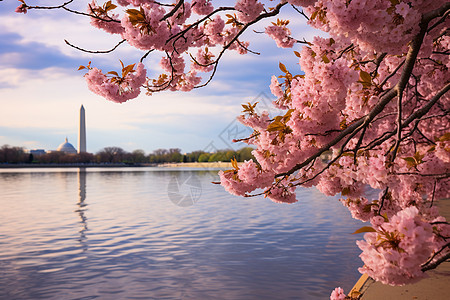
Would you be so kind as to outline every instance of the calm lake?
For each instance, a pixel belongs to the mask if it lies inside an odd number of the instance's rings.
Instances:
[[[363,225],[350,217],[349,211],[334,198],[326,197],[314,189],[303,189],[298,191],[299,202],[293,205],[277,204],[263,198],[241,198],[230,195],[221,186],[210,183],[218,180],[217,171],[152,168],[87,168],[61,168],[57,169],[0,169],[0,299],[284,299],[327,299],[334,288],[341,285],[348,292],[360,276],[357,270],[362,264],[358,256],[360,252],[354,241],[363,237],[350,234]]]

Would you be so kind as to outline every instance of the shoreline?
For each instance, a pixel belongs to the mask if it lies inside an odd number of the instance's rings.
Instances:
[[[171,168],[182,168],[215,169],[220,168],[218,169],[232,168],[231,162],[200,162],[178,163],[173,163],[139,163],[135,164],[131,163],[76,163],[46,164],[45,163],[41,164],[0,164],[0,169],[9,169],[32,168],[131,168],[135,167],[137,168],[148,167]]]
[[[44,164],[0,164],[0,169],[7,169],[30,168],[80,168],[87,167],[102,168],[102,167],[106,168],[129,167],[153,167],[158,165],[131,164],[119,163],[78,163],[56,164],[51,164],[53,163],[48,164],[42,163]]]
[[[212,168],[217,169],[217,168],[222,169],[229,169],[233,168],[231,162],[190,162],[186,163],[169,163],[161,164],[157,165],[157,167],[170,168],[203,168],[208,169]],[[238,166],[239,165],[243,163],[238,162]]]

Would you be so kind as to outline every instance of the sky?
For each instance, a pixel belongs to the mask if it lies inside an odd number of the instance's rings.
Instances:
[[[92,60],[93,65],[105,70],[119,70],[119,58],[126,64],[138,62],[143,53],[125,44],[110,54],[87,54],[67,46],[63,39],[84,48],[94,50],[110,49],[121,39],[90,26],[88,17],[71,14],[61,10],[30,10],[26,15],[13,12],[20,3],[14,0],[2,0],[0,4],[0,92],[0,146],[5,144],[32,149],[54,150],[67,138],[76,148],[77,142],[79,109],[82,104],[86,109],[87,151],[94,153],[105,147],[116,146],[128,151],[143,149],[147,154],[157,149],[180,148],[184,153],[197,150],[212,151],[228,148],[237,149],[246,145],[241,143],[232,143],[231,139],[247,137],[252,131],[239,124],[235,119],[242,111],[241,103],[258,101],[260,107],[275,112],[269,105],[275,98],[271,95],[269,86],[272,75],[280,75],[278,65],[281,60],[294,72],[301,72],[292,51],[301,49],[300,43],[292,49],[278,49],[273,41],[266,35],[253,32],[264,31],[265,26],[276,18],[254,26],[242,39],[250,42],[250,49],[262,53],[258,56],[251,54],[242,56],[232,52],[227,53],[219,64],[217,75],[208,86],[189,92],[164,92],[146,96],[144,92],[137,98],[121,104],[110,102],[88,90],[82,72],[76,69]],[[304,18],[287,6],[281,18],[290,18],[294,37],[311,41],[318,32],[307,26]],[[163,54],[153,53],[145,61],[149,74],[158,72],[158,63]],[[28,5],[55,5],[56,0],[27,0]],[[71,8],[84,11],[89,1],[75,0]],[[221,1],[229,6],[231,1]]]

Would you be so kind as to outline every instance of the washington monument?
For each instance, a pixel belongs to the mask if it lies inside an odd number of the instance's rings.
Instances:
[[[85,152],[86,152],[86,133],[85,114],[85,110],[83,106],[84,105],[81,105],[80,112],[79,128],[78,143],[78,153]]]

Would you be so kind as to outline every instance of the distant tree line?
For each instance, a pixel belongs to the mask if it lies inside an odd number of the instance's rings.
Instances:
[[[219,162],[217,161],[228,162],[235,157],[237,161],[249,160],[254,158],[251,152],[253,148],[247,147],[237,150],[219,150],[213,153],[202,151],[195,151],[183,154],[179,148],[163,149],[158,149],[147,155],[143,150],[136,150],[128,152],[119,147],[106,147],[102,149],[94,154],[90,153],[68,154],[56,151],[39,155],[34,155],[26,152],[24,148],[11,146],[7,145],[3,145],[0,149],[0,163],[18,164],[20,163],[47,164],[56,163],[54,164],[83,163],[115,163],[138,164],[149,163],[153,164],[187,162]]]

